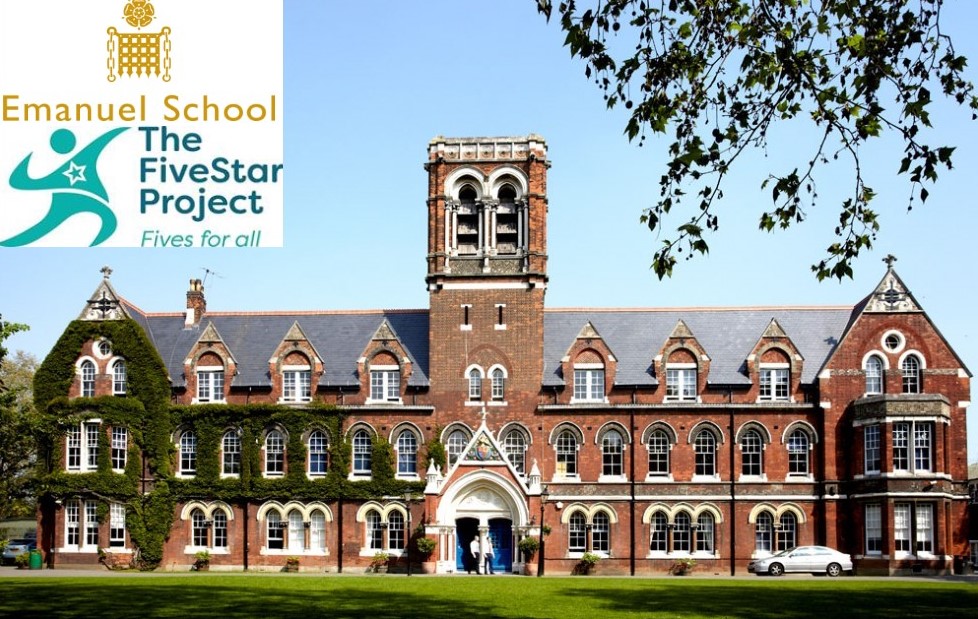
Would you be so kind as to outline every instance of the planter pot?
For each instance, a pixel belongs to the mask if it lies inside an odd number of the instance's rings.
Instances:
[[[299,565],[295,565],[287,564],[284,569],[285,572],[290,572],[295,573],[299,572]]]
[[[538,572],[538,564],[532,561],[524,564],[523,574],[529,576],[537,576]]]
[[[209,563],[198,563],[194,565],[194,570],[197,571],[209,571]]]
[[[433,574],[437,573],[437,562],[430,561],[426,561],[421,563],[421,570],[423,574]]]
[[[373,568],[374,572],[380,574],[386,574],[388,571],[388,565],[378,565]]]

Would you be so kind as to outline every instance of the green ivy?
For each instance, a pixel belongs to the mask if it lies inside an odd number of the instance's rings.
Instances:
[[[424,474],[427,470],[433,462],[437,468],[438,466],[443,472],[447,470],[447,453],[444,445],[440,439],[442,429],[439,425],[435,430],[426,445],[426,450],[424,462]]]
[[[34,393],[38,409],[44,411],[38,442],[44,473],[37,483],[38,495],[57,500],[88,496],[99,500],[98,515],[104,521],[111,501],[126,505],[126,523],[142,570],[159,566],[177,503],[203,497],[236,505],[247,501],[288,500],[333,502],[342,499],[363,500],[423,491],[423,483],[396,480],[392,445],[382,437],[375,437],[372,445],[373,468],[371,481],[350,481],[347,476],[353,453],[344,430],[345,416],[339,408],[315,403],[299,408],[271,404],[171,406],[171,389],[165,365],[139,325],[130,320],[101,322],[77,321],[71,323],[35,374]],[[66,398],[75,378],[75,364],[85,343],[101,338],[111,341],[114,353],[126,359],[129,391],[126,397]],[[129,431],[129,451],[124,474],[112,471],[109,433],[100,433],[96,472],[66,474],[63,445],[66,429],[96,418],[106,427],[123,426]],[[280,478],[263,478],[261,443],[270,428],[280,428],[287,436],[287,474]],[[175,479],[171,472],[176,449],[172,439],[178,431],[192,430],[197,436],[197,470],[194,479]],[[315,428],[328,433],[330,465],[324,478],[311,480],[306,476],[306,435]],[[221,445],[225,431],[241,432],[241,471],[237,478],[222,478]],[[142,482],[143,455],[154,482]],[[439,442],[428,446],[429,457],[439,449],[444,463],[444,448]]]

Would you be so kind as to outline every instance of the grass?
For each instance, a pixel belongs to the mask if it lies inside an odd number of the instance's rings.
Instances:
[[[535,579],[520,576],[480,577],[329,576],[261,574],[135,574],[94,577],[63,577],[51,576],[0,578],[0,617],[180,617],[196,616],[245,617],[382,617],[386,619],[451,617],[559,619],[613,617],[729,617],[785,619],[815,616],[878,617],[974,617],[978,606],[978,585],[974,582],[791,578],[724,579],[676,578],[642,579],[584,577]]]

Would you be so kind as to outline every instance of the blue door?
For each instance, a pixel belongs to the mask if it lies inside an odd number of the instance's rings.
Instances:
[[[513,550],[512,545],[512,525],[511,520],[499,518],[489,520],[489,535],[492,541],[494,551],[493,570],[498,572],[501,571],[508,572],[512,571]]]

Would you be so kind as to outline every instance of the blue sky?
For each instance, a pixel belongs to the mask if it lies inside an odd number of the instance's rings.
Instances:
[[[852,182],[850,167],[841,163],[819,173],[820,201],[803,226],[777,235],[757,231],[757,221],[771,194],[759,188],[765,174],[808,159],[803,127],[786,127],[773,133],[768,150],[744,159],[728,181],[720,212],[721,233],[710,237],[711,255],[680,264],[673,279],[660,282],[647,268],[658,241],[637,219],[655,197],[668,142],[653,138],[641,149],[624,139],[625,110],[606,111],[600,91],[583,77],[583,66],[570,58],[558,27],[537,14],[532,0],[450,0],[353,2],[330,0],[286,0],[285,41],[285,249],[7,249],[0,253],[0,310],[5,320],[28,323],[33,329],[10,340],[7,346],[44,356],[99,282],[102,265],[113,266],[112,282],[120,293],[147,311],[180,311],[184,306],[188,279],[205,277],[210,310],[417,308],[428,306],[424,284],[426,240],[426,146],[434,136],[542,135],[550,154],[548,240],[550,283],[547,306],[649,307],[807,305],[852,305],[872,290],[884,274],[883,256],[896,254],[898,272],[971,371],[978,367],[978,333],[971,315],[978,302],[972,270],[978,259],[972,179],[978,169],[978,126],[965,110],[941,102],[933,113],[935,139],[956,143],[955,170],[943,174],[926,205],[906,211],[909,184],[898,175],[900,142],[888,139],[863,151],[867,183],[877,191],[882,228],[873,251],[858,261],[854,280],[817,282],[808,269],[831,241],[839,204]],[[978,5],[952,0],[944,8],[944,30],[954,37],[958,52],[978,61],[978,44],[968,28],[978,22]],[[969,419],[969,460],[978,460],[978,412]]]

